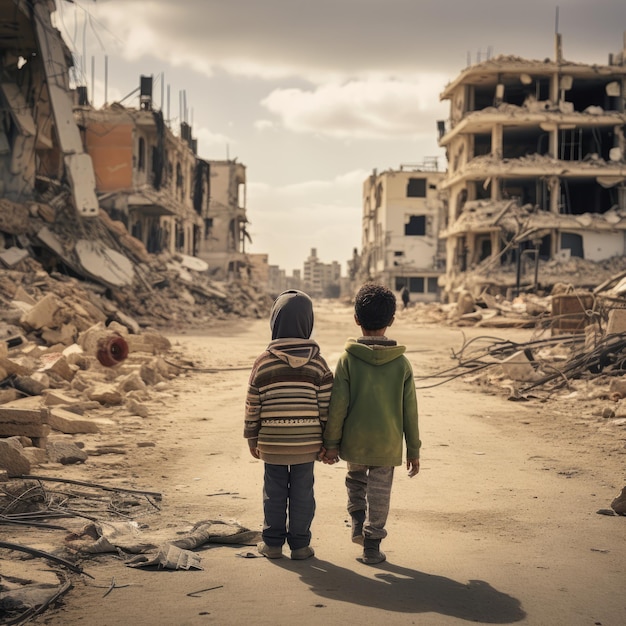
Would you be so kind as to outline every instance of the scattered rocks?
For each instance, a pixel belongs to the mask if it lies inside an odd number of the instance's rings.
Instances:
[[[613,500],[611,504],[611,508],[619,515],[626,515],[626,485],[621,491],[621,493]]]
[[[18,477],[22,475],[28,475],[30,472],[31,464],[28,458],[23,451],[23,447],[17,437],[12,437],[4,439],[0,439],[0,468],[6,471],[8,477]]]
[[[85,462],[88,458],[88,454],[74,443],[69,441],[65,441],[49,440],[46,449],[48,457],[51,462],[66,465]]]

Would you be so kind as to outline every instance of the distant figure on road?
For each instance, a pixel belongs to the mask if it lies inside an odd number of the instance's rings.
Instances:
[[[388,535],[385,527],[389,511],[391,491],[395,466],[403,465],[403,439],[406,440],[406,466],[411,478],[419,472],[419,456],[421,444],[419,437],[417,400],[412,367],[405,355],[405,348],[384,335],[394,320],[396,301],[394,294],[384,286],[368,283],[360,289],[355,298],[355,320],[363,335],[357,340],[349,339],[336,367],[327,425],[324,434],[324,462],[334,464],[339,456],[347,462],[348,469],[345,481],[348,495],[348,511],[352,519],[352,542],[363,545],[362,563],[378,564],[387,558],[380,548],[381,540]]]
[[[257,545],[259,553],[269,558],[281,558],[284,542],[289,544],[292,559],[307,559],[315,554],[310,544],[311,536],[310,527],[315,513],[314,484],[314,464],[320,454],[323,429],[326,423],[333,376],[320,351],[318,344],[310,339],[314,322],[313,305],[308,295],[298,290],[288,290],[278,296],[271,311],[270,320],[272,339],[267,348],[255,361],[250,375],[246,401],[244,434],[253,457],[265,461],[263,495],[264,521],[262,535],[263,541]]]
[[[410,301],[410,294],[409,290],[406,285],[404,285],[401,292],[401,297],[403,304],[403,308],[405,309],[407,308]]]

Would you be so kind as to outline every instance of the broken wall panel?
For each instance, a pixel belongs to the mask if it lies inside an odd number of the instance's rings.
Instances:
[[[34,27],[45,74],[48,93],[55,121],[55,130],[66,168],[71,171],[79,164],[83,173],[89,169],[90,159],[84,152],[80,135],[73,113],[72,102],[69,89],[69,73],[63,43],[59,31],[52,26],[50,6],[46,3],[38,2],[32,7],[34,18]],[[82,215],[88,217],[97,217],[99,207],[96,197],[92,173],[91,177],[75,176],[72,181],[72,190],[75,209]]]
[[[133,125],[129,123],[122,123],[117,119],[108,123],[89,123],[84,131],[86,149],[92,159],[96,180],[96,188],[99,193],[131,189],[133,185],[133,168],[134,150]]]

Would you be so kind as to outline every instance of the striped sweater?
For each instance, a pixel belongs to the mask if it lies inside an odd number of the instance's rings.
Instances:
[[[325,361],[321,356],[318,344],[311,339],[275,339],[256,360],[251,371],[246,401],[244,435],[251,447],[258,447],[262,460],[271,464],[290,465],[316,461],[322,442],[322,434],[327,418],[333,375]]]

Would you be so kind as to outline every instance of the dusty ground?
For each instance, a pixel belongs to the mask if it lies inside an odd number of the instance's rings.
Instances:
[[[33,624],[69,625],[186,624],[285,624],[352,623],[441,625],[466,623],[589,626],[616,626],[626,623],[626,518],[601,515],[625,483],[626,430],[607,426],[591,403],[569,403],[565,412],[555,403],[511,403],[499,394],[486,394],[459,380],[418,392],[423,448],[421,473],[411,480],[402,468],[397,472],[385,548],[389,561],[374,568],[357,562],[358,547],[349,542],[343,481],[346,463],[316,467],[317,512],[312,531],[316,557],[303,562],[239,557],[253,548],[209,544],[200,550],[204,570],[176,571],[130,569],[114,553],[81,561],[88,576],[71,575],[74,586],[60,604],[32,620]],[[148,528],[176,532],[204,519],[235,520],[254,530],[261,530],[262,464],[252,458],[242,437],[243,403],[249,365],[268,342],[269,327],[265,320],[221,325],[200,335],[186,334],[171,337],[197,368],[224,368],[216,373],[188,371],[171,383],[171,391],[147,418],[118,418],[118,428],[99,436],[77,436],[91,446],[90,437],[118,445],[127,453],[90,457],[85,465],[37,472],[162,492],[161,512],[148,511],[138,520]],[[458,329],[409,325],[401,311],[390,335],[406,343],[416,373],[430,373],[451,367],[450,348],[459,349],[463,337]],[[315,336],[332,368],[347,337],[356,334],[349,309],[326,303],[318,305]],[[50,548],[63,542],[63,531],[9,531],[2,529],[5,540]],[[525,341],[530,331],[463,329],[467,336],[487,334]]]

